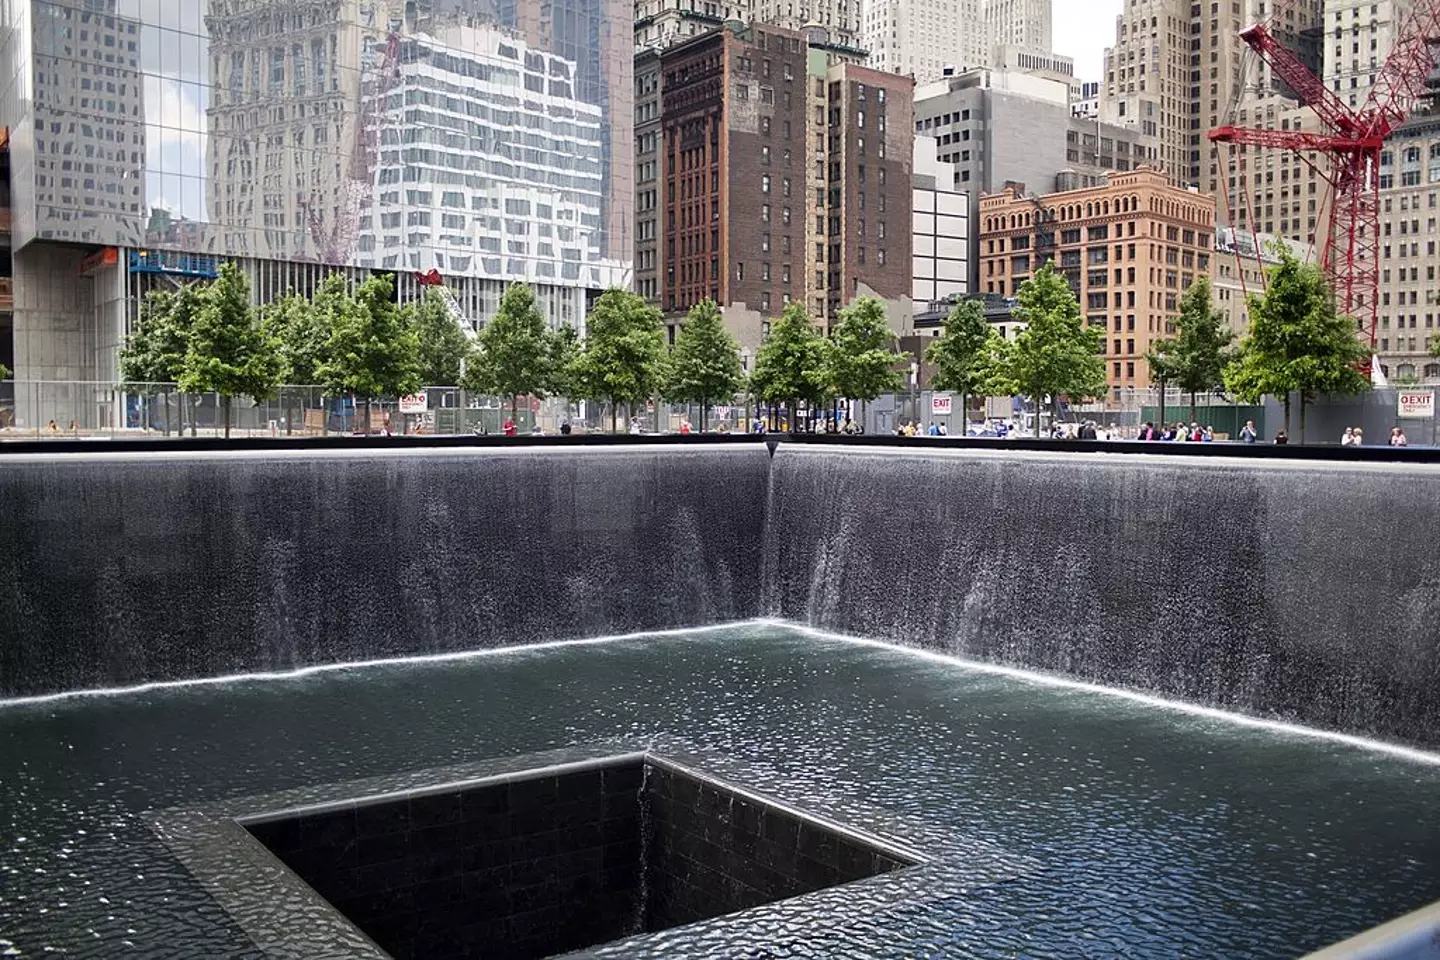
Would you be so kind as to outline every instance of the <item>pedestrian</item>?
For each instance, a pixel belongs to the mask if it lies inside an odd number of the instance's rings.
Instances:
[[[630,421],[629,428],[629,435],[640,435],[642,432],[641,419],[637,416],[633,416]]]
[[[1342,435],[1341,442],[1341,446],[1351,446],[1355,444],[1354,431],[1352,427],[1346,427]]]
[[[1186,442],[1189,438],[1189,433],[1182,422],[1176,422],[1173,429],[1173,439],[1177,442]]]
[[[503,425],[503,434],[507,437],[516,437],[518,434],[518,429],[516,424],[513,419],[507,417]]]
[[[679,431],[681,435],[689,435],[692,431],[692,427],[690,422],[687,417],[682,417]]]
[[[927,435],[933,437],[939,437],[939,428],[935,421],[931,421],[927,431]]]
[[[1193,422],[1190,424],[1188,437],[1191,442],[1202,442],[1204,438],[1203,430],[1197,422]]]
[[[853,420],[847,417],[844,422],[842,432],[847,435],[854,435],[856,432],[856,428]]]
[[[1353,434],[1353,446],[1362,446],[1364,442],[1362,428],[1356,427]]]
[[[1282,429],[1275,434],[1273,442],[1276,445],[1284,445],[1288,444],[1288,436],[1285,431]]]
[[[1257,432],[1253,420],[1247,420],[1246,424],[1242,428],[1238,437],[1242,443],[1253,444],[1257,441]]]
[[[1408,440],[1402,429],[1398,426],[1393,428],[1389,440],[1389,445],[1401,447],[1408,446]]]
[[[1156,431],[1153,422],[1146,422],[1143,426],[1140,432],[1139,439],[1142,441],[1155,441],[1157,438]]]
[[[572,427],[567,418],[560,423],[559,431],[562,436],[569,436],[572,431]]]
[[[1212,425],[1205,425],[1202,429],[1201,438],[1202,442],[1214,442],[1214,431]]]
[[[1098,431],[1094,421],[1085,421],[1080,427],[1077,434],[1077,438],[1081,440],[1089,440],[1093,441],[1098,439]]]
[[[942,422],[938,426],[938,436],[944,437],[948,435],[948,429],[946,424]]]

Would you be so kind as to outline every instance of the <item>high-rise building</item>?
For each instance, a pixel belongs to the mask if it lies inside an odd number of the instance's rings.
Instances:
[[[754,13],[754,0],[634,0],[634,41],[636,47],[660,49],[681,41],[692,38],[717,27],[727,21],[750,22]]]
[[[822,326],[857,295],[875,294],[897,305],[891,320],[898,329],[908,321],[910,281],[911,81],[848,63],[824,44],[810,45],[807,33],[768,25],[731,25],[659,51],[641,51],[636,55],[638,156],[637,281],[639,290],[663,310],[673,337],[689,308],[708,298],[721,306],[728,327],[750,357],[759,348],[770,321],[791,299],[801,299]]]
[[[1395,132],[1381,156],[1380,179],[1380,300],[1376,350],[1383,368],[1393,382],[1440,382],[1440,360],[1429,353],[1440,332],[1440,219],[1440,70],[1436,73],[1431,101]]]
[[[985,25],[981,0],[868,0],[861,12],[860,46],[869,52],[868,65],[878,70],[911,76],[921,84],[941,79],[949,69],[953,72],[989,65],[992,45]]]
[[[1153,341],[1173,334],[1179,299],[1198,276],[1210,274],[1215,228],[1213,198],[1170,184],[1161,172],[1148,168],[1110,175],[1107,185],[1038,197],[1024,195],[1011,186],[980,201],[981,292],[1014,296],[1027,278],[1046,261],[1053,261],[1075,292],[1089,325],[1106,330],[1105,353],[1109,384],[1116,399],[1124,390],[1150,386],[1147,356]]]
[[[824,208],[815,212],[817,229],[823,216],[826,229],[825,327],[831,325],[845,306],[860,296],[875,296],[887,301],[890,319],[898,334],[906,332],[911,314],[912,266],[911,216],[914,136],[914,88],[911,79],[842,61],[831,65],[826,74],[827,104],[826,190]]]
[[[984,0],[983,15],[983,27],[991,44],[1008,45],[1033,54],[1044,55],[1052,53],[1052,0]]]
[[[981,195],[998,192],[1009,180],[1023,184],[1026,190],[1042,193],[1100,184],[1110,171],[1124,171],[1155,162],[1156,139],[1134,126],[1111,124],[1073,116],[1070,109],[1070,91],[1067,84],[1013,71],[977,70],[916,89],[916,134],[937,139],[942,163],[954,164],[957,174],[956,188],[969,193],[971,216],[970,289],[979,290],[979,235],[973,226],[978,220]]]
[[[1182,0],[1128,0],[1116,22],[1116,43],[1105,52],[1106,75],[1101,92],[1100,116],[1113,122],[1136,123],[1159,139],[1158,165],[1176,185],[1192,185],[1206,193],[1216,193],[1224,183],[1220,167],[1228,159],[1215,151],[1205,135],[1218,125],[1241,124],[1295,105],[1289,91],[1239,37],[1242,30],[1257,22],[1266,22],[1275,36],[1317,71],[1319,0],[1300,0],[1285,5],[1278,20],[1274,18],[1270,0],[1239,0],[1226,4],[1200,4]]]
[[[1325,0],[1321,38],[1325,83],[1350,106],[1357,109],[1365,104],[1376,75],[1387,59],[1397,34],[1412,10],[1414,0]]]
[[[823,33],[825,43],[856,49],[861,35],[861,0],[755,0],[755,18],[758,22],[782,26],[788,29],[804,31],[816,30],[818,34]]]
[[[110,380],[116,373],[118,349],[149,287],[213,275],[222,260],[238,260],[260,299],[313,286],[335,269],[359,276],[370,268],[396,270],[402,299],[419,294],[415,270],[438,269],[474,318],[483,321],[510,277],[532,279],[552,321],[582,324],[588,298],[613,282],[628,283],[634,224],[633,5],[615,0],[229,0],[158,4],[113,0],[15,0],[3,6],[7,83],[0,94],[0,125],[10,130],[15,287],[14,368],[21,379]],[[111,415],[120,395],[102,390],[80,422]]]

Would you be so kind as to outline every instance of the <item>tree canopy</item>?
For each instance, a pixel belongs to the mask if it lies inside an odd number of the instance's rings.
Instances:
[[[1191,285],[1182,298],[1176,321],[1177,334],[1173,340],[1164,341],[1162,350],[1152,349],[1151,353],[1161,357],[1167,373],[1167,382],[1189,393],[1192,421],[1195,416],[1196,393],[1207,392],[1223,384],[1225,370],[1229,362],[1228,349],[1235,335],[1226,327],[1224,313],[1214,306],[1209,278],[1202,275]]]
[[[1298,395],[1300,406],[1300,439],[1303,443],[1306,405],[1318,396],[1326,394],[1354,394],[1369,389],[1370,381],[1360,370],[1370,353],[1360,341],[1355,321],[1337,312],[1334,297],[1318,266],[1299,262],[1287,248],[1279,248],[1280,263],[1271,269],[1267,291],[1249,298],[1250,327],[1224,377],[1227,388],[1245,401],[1257,402],[1266,394],[1283,399],[1289,426],[1292,394]]]
[[[895,348],[896,338],[887,321],[884,302],[875,297],[861,297],[842,310],[833,328],[825,358],[824,377],[830,387],[841,397],[869,402],[884,393],[900,390],[903,384],[902,374],[895,368],[901,359]]]
[[[743,388],[744,374],[738,343],[725,327],[721,311],[713,301],[706,299],[691,308],[677,337],[668,366],[663,393],[667,399],[674,402],[699,404],[701,409],[701,431],[706,429],[709,408],[717,402],[730,399]]]
[[[318,379],[318,373],[328,338],[328,333],[321,321],[320,312],[312,301],[291,291],[284,297],[268,305],[264,312],[264,321],[271,335],[277,342],[285,367],[285,380],[294,385],[314,385]]]
[[[958,392],[961,396],[962,412],[966,410],[968,398],[1006,395],[1013,391],[1008,370],[1010,344],[985,320],[982,302],[966,299],[954,305],[945,322],[942,334],[927,347],[925,359],[936,368],[931,383],[935,390]]]
[[[194,393],[215,393],[221,397],[225,415],[225,436],[230,434],[232,401],[238,395],[260,400],[272,397],[280,382],[284,366],[278,344],[265,328],[250,301],[248,283],[236,263],[231,261],[221,265],[218,277],[204,290],[187,337],[187,348],[179,382],[182,391]]]
[[[517,281],[506,289],[496,314],[482,329],[477,342],[477,349],[467,371],[466,387],[477,391],[510,398],[512,418],[518,413],[518,398],[524,396],[545,397],[553,379],[553,346],[546,321],[537,304],[534,292],[529,285]]]
[[[1103,355],[1103,330],[1085,325],[1078,302],[1066,279],[1054,270],[1052,262],[1048,261],[1019,289],[1017,316],[1026,324],[1010,351],[1009,376],[1018,392],[1031,398],[1036,410],[1036,436],[1040,435],[1040,414],[1045,398],[1063,395],[1079,400],[1103,396],[1107,388]]]
[[[792,429],[796,428],[796,415],[799,402],[805,401],[813,405],[823,402],[827,395],[827,345],[814,326],[802,302],[793,299],[772,323],[770,331],[757,354],[755,367],[750,379],[752,392],[763,402],[772,404],[789,402]]]
[[[199,290],[193,285],[187,285],[175,290],[151,290],[141,303],[138,320],[120,353],[120,374],[131,390],[153,392],[161,385],[179,383],[188,349],[189,333],[200,305]]]
[[[375,275],[366,279],[352,296],[348,294],[343,277],[332,277],[323,282],[314,300],[318,318],[328,332],[322,359],[317,371],[319,380],[331,395],[354,394],[365,401],[364,431],[371,430],[370,404],[374,398],[414,393],[420,386],[417,339],[408,315],[393,300],[393,278],[389,275]]]
[[[658,393],[664,380],[666,364],[663,320],[659,310],[634,293],[613,287],[598,298],[587,319],[587,338],[571,366],[571,379],[577,397],[612,404],[612,427],[618,416],[618,405],[644,402]]]
[[[462,372],[462,362],[470,352],[470,341],[453,317],[443,293],[431,286],[413,309],[413,321],[417,344],[417,358],[422,384],[428,386],[459,386]]]

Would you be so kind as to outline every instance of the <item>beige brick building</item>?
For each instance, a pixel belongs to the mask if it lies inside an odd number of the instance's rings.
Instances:
[[[1210,196],[1170,185],[1163,174],[1149,166],[1110,175],[1108,185],[1041,196],[1024,196],[1013,186],[980,201],[980,292],[1014,296],[1026,279],[1048,259],[1066,276],[1090,325],[1104,328],[1107,372],[1112,393],[1149,386],[1149,369],[1144,357],[1154,340],[1172,334],[1179,299],[1195,278],[1210,273],[1215,226],[1214,203]]]

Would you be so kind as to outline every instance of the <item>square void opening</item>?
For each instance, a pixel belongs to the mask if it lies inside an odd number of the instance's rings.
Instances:
[[[471,957],[539,958],[717,917],[901,868],[917,862],[896,850],[869,843],[861,836],[790,811],[657,757],[630,756],[581,768],[561,767],[451,790],[421,792],[289,815],[264,815],[242,821],[249,832],[396,960]]]

